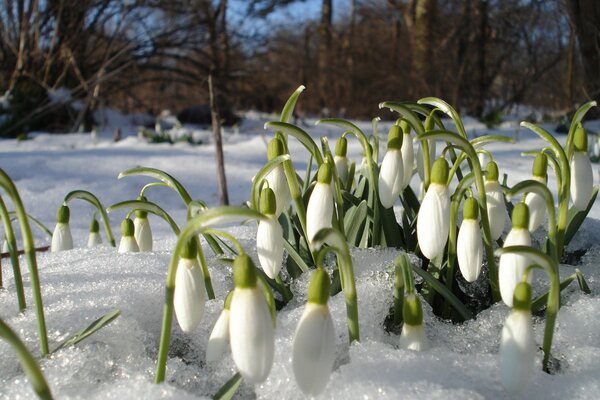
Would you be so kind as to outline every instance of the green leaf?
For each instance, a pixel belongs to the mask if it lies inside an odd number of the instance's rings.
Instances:
[[[281,114],[280,121],[287,123],[293,115],[294,108],[300,95],[305,89],[305,85],[300,85],[288,99],[285,104],[282,110]]]
[[[295,248],[291,245],[287,239],[284,239],[284,247],[285,249],[288,253],[289,257],[291,257],[299,268],[304,272],[308,272],[310,269],[306,263],[303,259],[298,253]]]
[[[351,122],[344,119],[338,118],[325,118],[317,121],[317,124],[326,124],[335,125],[342,128],[347,131],[351,133],[358,139],[362,146],[364,151],[366,152],[367,146],[370,150],[371,146],[367,137],[361,129]]]
[[[361,227],[365,223],[367,215],[367,204],[365,200],[363,200],[356,206],[351,207],[346,214],[344,220],[344,227],[346,234],[347,241],[353,245],[357,245],[359,240],[358,236],[361,231]]]
[[[424,270],[419,267],[412,265],[413,271],[422,277],[430,286],[434,290],[447,300],[463,319],[466,320],[473,319],[474,317],[470,310],[466,306],[444,285],[434,278],[431,274]]]
[[[323,159],[321,154],[317,145],[309,134],[302,129],[294,125],[288,123],[282,122],[273,121],[265,123],[265,129],[270,129],[276,131],[280,131],[289,135],[293,136],[299,140],[301,144],[305,147],[314,158],[319,166],[323,163]]]
[[[422,124],[418,116],[412,111],[408,105],[404,103],[387,101],[379,104],[380,109],[384,108],[388,108],[392,111],[398,112],[411,126],[418,136],[425,134],[425,129]]]
[[[71,336],[58,345],[53,351],[54,352],[66,347],[75,345],[79,343],[85,339],[101,329],[116,319],[120,314],[120,310],[113,310],[93,322],[87,327]]]
[[[238,372],[229,379],[219,390],[213,397],[214,400],[228,400],[232,399],[241,384],[243,379],[240,373]]]
[[[575,207],[571,207],[568,212],[568,219],[564,242],[565,246],[568,245],[578,230],[588,214],[592,207],[595,201],[598,194],[599,187],[595,186],[593,190],[592,196],[585,210],[579,211]]]
[[[48,228],[40,221],[36,218],[29,214],[26,214],[29,220],[30,220],[44,233],[50,237],[52,237],[52,231]],[[10,218],[11,221],[17,219],[17,215],[15,211],[9,211],[8,214]]]
[[[561,292],[570,285],[573,281],[577,280],[580,288],[584,293],[589,294],[591,293],[590,289],[583,275],[579,269],[576,269],[576,272],[568,277],[560,283],[560,290]],[[548,298],[549,291],[547,291],[532,301],[532,310],[537,311],[542,310],[546,306]]]
[[[575,274],[577,278],[579,286],[582,291],[587,294],[591,294],[591,290],[588,285],[585,279],[585,278],[579,269],[577,267]]]
[[[482,147],[487,144],[497,142],[510,143],[514,143],[514,139],[506,136],[498,135],[486,135],[475,138],[470,141],[474,148],[478,148]]]
[[[384,234],[383,236],[385,239],[387,247],[394,247],[398,248],[405,247],[403,239],[403,234],[402,229],[397,222],[393,207],[386,209],[382,206],[380,206],[381,208],[382,227]]]

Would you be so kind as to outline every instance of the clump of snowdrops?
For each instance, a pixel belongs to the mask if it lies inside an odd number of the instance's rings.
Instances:
[[[500,378],[507,391],[515,394],[525,387],[535,367],[536,344],[532,332],[532,312],[545,309],[542,370],[551,372],[552,339],[562,290],[576,279],[582,290],[590,292],[580,271],[560,283],[559,266],[564,250],[581,225],[597,196],[598,188],[593,186],[586,134],[580,122],[595,102],[587,103],[576,112],[564,147],[544,129],[523,121],[521,125],[545,139],[547,147],[526,153],[535,156],[531,178],[509,188],[486,145],[493,142],[511,142],[510,138],[492,135],[470,139],[455,109],[438,98],[425,98],[415,102],[384,102],[379,105],[399,114],[386,137],[380,137],[377,117],[369,134],[347,120],[331,118],[318,121],[341,129],[332,153],[327,136],[316,143],[311,135],[288,121],[304,87],[298,88],[286,103],[279,120],[264,125],[272,133],[265,165],[254,175],[248,206],[208,208],[201,200],[194,200],[180,182],[166,172],[143,166],[124,171],[118,176],[147,175],[154,180],[141,188],[138,199],[122,201],[107,208],[109,212],[124,208],[129,210],[123,221],[120,251],[152,251],[152,238],[148,214],[165,219],[178,239],[167,270],[165,299],[155,381],[164,382],[174,315],[181,330],[191,335],[203,320],[205,300],[215,298],[202,244],[206,243],[219,258],[232,266],[232,287],[223,302],[223,310],[208,339],[206,361],[222,358],[229,348],[237,372],[214,397],[230,399],[241,383],[258,384],[268,378],[273,361],[277,312],[295,296],[291,283],[303,274],[310,274],[307,303],[295,331],[291,361],[298,388],[308,396],[316,396],[325,389],[335,362],[335,333],[328,306],[330,296],[345,296],[349,345],[360,340],[360,319],[350,247],[384,246],[397,249],[392,311],[394,330],[401,331],[398,346],[415,351],[427,351],[429,344],[423,322],[422,302],[427,302],[437,316],[458,323],[474,318],[479,311],[502,300],[511,310],[501,335]],[[68,201],[80,197],[98,208],[90,226],[90,246],[99,244],[96,214],[102,215],[109,243],[115,245],[104,208],[93,194],[77,190],[67,195],[59,210],[52,250],[68,250]],[[181,229],[163,208],[149,200],[149,188],[163,185],[177,191],[188,213],[186,225]],[[238,221],[256,221],[258,266],[237,239],[219,226]],[[549,286],[541,296],[532,299],[532,270],[541,269],[549,276]],[[457,280],[484,283],[485,292],[467,304],[461,300],[473,295],[462,290]],[[546,219],[547,240],[539,249],[532,246],[530,233],[541,227]],[[348,141],[358,140],[364,155],[359,165],[347,156]],[[307,153],[290,155],[288,141],[299,140]],[[548,172],[554,173],[558,195],[555,199],[547,186]],[[293,163],[301,157],[308,157],[306,171],[297,171]],[[451,126],[446,126],[441,116],[450,117]],[[418,192],[411,186],[418,179]],[[325,257],[331,251],[336,258]]]

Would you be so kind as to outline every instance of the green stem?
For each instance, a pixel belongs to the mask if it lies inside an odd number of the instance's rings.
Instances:
[[[64,199],[64,204],[67,205],[69,201],[76,198],[87,201],[91,204],[96,207],[97,211],[101,214],[103,220],[108,241],[112,247],[116,247],[116,242],[110,225],[110,221],[108,217],[107,213],[104,207],[97,197],[88,191],[82,190],[76,190],[67,194]]]
[[[23,313],[26,308],[26,301],[24,293],[23,284],[19,263],[16,238],[12,226],[5,204],[1,196],[0,197],[0,215],[2,219],[5,239],[7,241],[15,282],[15,287],[17,296],[19,311]]]

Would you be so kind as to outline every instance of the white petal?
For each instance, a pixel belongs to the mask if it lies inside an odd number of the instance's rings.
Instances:
[[[188,333],[194,331],[203,318],[206,299],[205,285],[202,272],[196,260],[181,258],[179,262],[176,274],[174,301],[174,307],[177,320],[179,325],[184,332]]]
[[[573,205],[579,210],[585,210],[591,198],[593,189],[593,176],[592,167],[587,153],[575,151],[570,164],[571,176],[571,184],[570,188]]]
[[[420,208],[417,219],[417,235],[420,249],[423,255],[430,259],[434,258],[442,253],[448,238],[450,213],[450,201],[447,187],[444,185],[432,183],[426,193]]]
[[[530,312],[517,310],[513,310],[506,319],[502,332],[500,350],[500,375],[503,386],[510,392],[515,394],[524,389],[531,379],[535,365],[535,357],[536,347],[534,337]]]
[[[426,337],[423,325],[411,325],[404,323],[401,334],[399,343],[401,348],[409,350],[418,351],[422,351],[426,350],[429,346],[427,337]]]
[[[293,352],[292,365],[297,384],[304,394],[308,396],[316,396],[322,392],[329,380],[335,359],[335,336],[334,327],[328,306],[308,303],[296,329],[293,342]]]
[[[274,351],[274,329],[267,303],[259,289],[255,288],[236,288],[231,302],[229,327],[232,356],[238,370],[245,380],[251,384],[263,382],[268,376],[272,366]]]
[[[284,249],[283,242],[283,234],[281,226],[274,215],[267,220],[261,221],[258,223],[256,244],[258,256],[260,264],[265,273],[272,279],[275,279],[282,267]]]
[[[404,177],[402,155],[400,150],[391,149],[387,151],[382,162],[378,180],[379,194],[381,204],[386,208],[392,207],[399,195],[402,185]]]
[[[230,310],[224,309],[217,320],[209,338],[206,353],[206,362],[213,362],[219,359],[227,350],[229,343],[229,332]]]
[[[317,182],[310,197],[308,204],[306,213],[307,223],[307,235],[310,241],[312,241],[317,232],[321,229],[330,227],[332,226],[333,206],[333,198],[331,189],[329,184]]]
[[[525,198],[525,203],[529,209],[529,231],[532,232],[536,231],[543,223],[545,219],[546,213],[546,203],[543,197],[536,193],[528,193]]]
[[[4,240],[3,243],[2,249],[2,253],[7,253],[9,252],[9,248],[7,240]]]
[[[57,223],[54,231],[52,236],[51,251],[53,252],[73,249],[73,242],[71,233],[70,228],[68,223]]]
[[[517,284],[522,281],[523,274],[530,262],[526,256],[514,254],[504,254],[500,257],[498,270],[500,291],[502,299],[507,306],[512,307],[513,303],[513,296],[514,290]],[[508,234],[504,243],[504,247],[520,245],[531,246],[531,241],[530,234],[528,229],[517,228],[513,228]],[[531,282],[532,276],[530,273],[528,281]]]
[[[120,242],[118,250],[119,253],[135,252],[139,252],[139,247],[134,237],[132,236],[122,236]]]
[[[403,141],[401,149],[403,165],[403,178],[401,187],[402,189],[406,188],[409,184],[412,176],[414,161],[414,153],[413,142],[412,138],[410,134],[403,134]]]
[[[474,282],[479,276],[481,269],[483,257],[483,249],[482,236],[478,221],[473,219],[466,219],[462,221],[457,240],[457,258],[460,270],[464,278],[469,282]]]
[[[90,232],[89,235],[87,245],[88,248],[94,247],[100,245],[102,242],[101,236],[100,236],[99,232]]]
[[[139,247],[139,251],[146,252],[152,251],[153,242],[151,229],[148,218],[140,218],[136,217],[134,220],[134,236]]]
[[[276,198],[276,215],[278,216],[289,206],[291,199],[289,188],[283,167],[282,165],[278,165],[267,175],[266,179],[268,183],[270,188],[274,191]]]
[[[348,161],[347,157],[337,156],[337,154],[334,158],[334,163],[336,168],[337,174],[343,186],[344,183],[345,184],[348,178]]]
[[[501,186],[498,181],[489,181],[485,183],[487,209],[492,240],[497,240],[501,235],[504,229],[508,216]]]

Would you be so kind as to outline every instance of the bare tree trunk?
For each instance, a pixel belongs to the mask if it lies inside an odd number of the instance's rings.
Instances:
[[[329,105],[331,82],[331,76],[330,72],[331,64],[332,38],[332,0],[323,0],[321,12],[321,22],[319,28],[318,78],[319,82],[319,107],[321,110]]]
[[[417,78],[421,83],[422,96],[426,92],[430,93],[436,86],[434,70],[435,71],[433,52],[435,41],[434,29],[437,4],[437,0],[416,0],[414,4],[415,16],[413,29],[414,29],[413,43],[412,47],[413,53],[413,68]]]
[[[575,53],[575,34],[573,26],[570,26],[569,39],[567,51],[567,59],[566,80],[568,104],[570,108],[574,103],[574,75]]]
[[[210,104],[213,135],[215,141],[217,170],[217,176],[219,196],[220,205],[228,205],[229,203],[226,178],[225,171],[225,167],[223,151],[220,119],[216,97],[213,82],[212,73],[210,73],[208,78],[209,90],[209,100]]]
[[[477,71],[477,83],[476,100],[473,109],[474,115],[481,117],[484,112],[487,88],[486,71],[486,57],[487,35],[488,24],[487,15],[488,4],[486,0],[478,0],[476,4],[476,13],[478,24],[478,30],[476,43]]]

